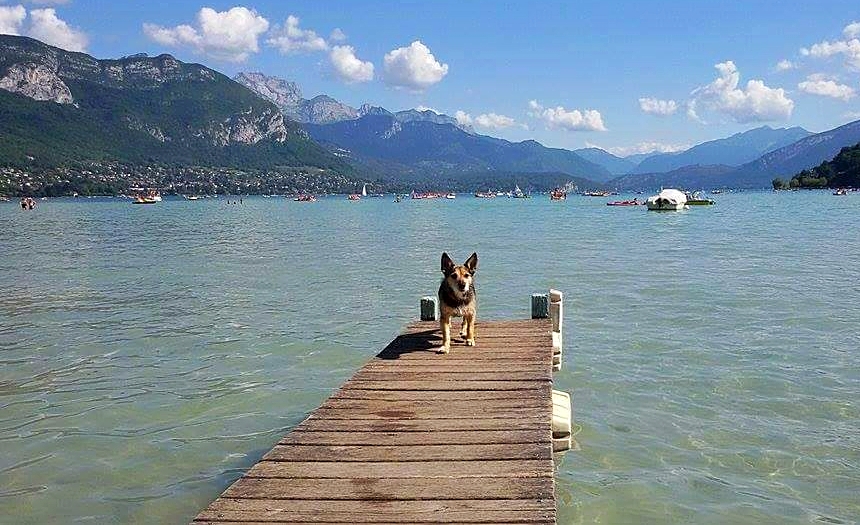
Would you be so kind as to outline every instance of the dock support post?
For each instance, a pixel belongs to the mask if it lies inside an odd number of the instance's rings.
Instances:
[[[434,321],[438,320],[438,311],[437,298],[432,296],[425,296],[421,298],[420,305],[420,321]]]
[[[548,308],[549,316],[552,320],[553,360],[553,370],[557,371],[561,369],[562,359],[563,337],[563,293],[557,290],[551,289],[548,295],[549,304]]]
[[[549,317],[549,296],[546,294],[532,294],[531,299],[531,315],[532,319],[543,319]]]

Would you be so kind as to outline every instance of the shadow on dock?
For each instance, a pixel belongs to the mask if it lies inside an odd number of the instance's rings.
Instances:
[[[387,360],[394,360],[399,359],[402,355],[422,352],[429,353],[435,353],[441,342],[441,338],[438,330],[426,330],[424,331],[400,335],[396,338],[377,355],[376,358]]]

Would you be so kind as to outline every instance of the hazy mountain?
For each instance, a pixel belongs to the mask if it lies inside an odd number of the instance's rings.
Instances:
[[[705,188],[770,188],[772,180],[778,177],[787,181],[802,170],[812,168],[835,157],[843,147],[852,146],[860,142],[860,119],[828,131],[807,136],[790,144],[765,154],[753,161],[738,167],[718,166],[687,166],[669,172],[648,174],[633,174],[611,180],[608,184],[626,189],[655,189],[661,187],[679,187],[693,190]]]
[[[574,150],[574,152],[585,159],[590,161],[603,167],[611,174],[615,176],[629,173],[633,171],[638,164],[626,158],[619,157],[599,148],[592,147]]]
[[[84,53],[69,52],[26,37],[0,35],[0,159],[7,165],[40,166],[66,165],[75,162],[107,160],[130,163],[167,163],[208,166],[260,167],[310,165],[350,171],[348,166],[312,141],[298,125],[285,120],[277,108],[223,75],[201,65],[183,63],[168,55],[153,57],[139,55],[113,60],[98,60]]]
[[[424,121],[439,124],[451,124],[472,132],[471,127],[460,126],[455,118],[429,110],[410,109],[396,112],[392,112],[384,108],[365,103],[358,110],[327,95],[318,95],[309,100],[302,97],[301,89],[296,83],[257,72],[237,74],[234,79],[278,106],[286,116],[300,123],[323,124],[352,120],[368,115],[390,115],[400,122]]]
[[[809,136],[762,156],[754,161],[741,166],[725,177],[724,185],[732,187],[771,187],[772,179],[778,177],[788,180],[802,170],[812,168],[835,157],[843,147],[856,145],[860,140],[860,119],[831,130]]]
[[[669,172],[644,174],[629,174],[613,179],[606,184],[610,187],[626,190],[656,191],[662,188],[679,188],[693,191],[703,189],[710,189],[724,186],[721,177],[733,172],[736,168],[723,165],[711,165],[705,166],[697,165],[683,167]]]
[[[767,126],[763,126],[722,139],[705,142],[682,152],[653,155],[641,161],[632,172],[637,173],[648,173],[669,172],[685,166],[698,165],[720,165],[738,166],[756,159],[764,154],[795,142],[812,134],[800,127],[774,129]]]
[[[468,133],[452,124],[442,124],[421,120],[402,122],[389,115],[368,115],[358,119],[322,125],[306,124],[305,128],[314,139],[330,145],[337,153],[366,166],[373,166],[375,172],[414,180],[421,177],[447,177],[493,171],[504,172],[560,173],[578,177],[607,179],[612,176],[604,168],[584,159],[572,151],[545,147],[533,140],[515,143],[500,139]]]
[[[301,89],[296,83],[257,72],[246,73],[242,72],[233,77],[235,81],[245,86],[276,105],[290,119],[303,123],[307,122],[322,124],[358,118],[359,111],[326,95],[319,95],[308,100],[303,98]]]
[[[431,122],[437,124],[449,124],[460,127],[458,121],[453,117],[446,115],[437,113],[431,110],[423,110],[411,109],[394,113],[394,117],[402,123],[416,121],[422,121]]]

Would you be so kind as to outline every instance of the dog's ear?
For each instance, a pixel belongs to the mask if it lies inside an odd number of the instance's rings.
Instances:
[[[450,258],[446,252],[443,252],[441,259],[441,270],[446,276],[452,272],[455,266],[455,264],[451,258]]]
[[[468,268],[471,273],[473,273],[477,270],[478,260],[477,254],[473,253],[466,261],[464,264],[465,267]]]

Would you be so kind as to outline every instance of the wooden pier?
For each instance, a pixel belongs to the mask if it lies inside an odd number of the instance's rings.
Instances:
[[[434,353],[441,340],[437,322],[419,322],[411,325],[273,448],[192,522],[198,524],[265,523],[556,523],[553,450],[570,446],[569,397],[565,422],[564,394],[552,391],[553,345],[557,328],[560,340],[560,310],[557,318],[477,323],[477,347],[468,347],[455,340],[448,355]]]

